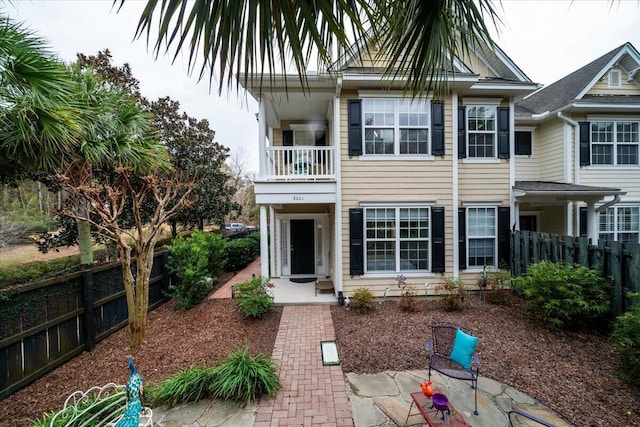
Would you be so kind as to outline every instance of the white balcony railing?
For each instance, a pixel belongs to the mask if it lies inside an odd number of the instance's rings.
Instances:
[[[335,151],[333,146],[278,146],[276,147],[267,147],[266,152],[267,158],[265,176],[268,180],[335,180]]]

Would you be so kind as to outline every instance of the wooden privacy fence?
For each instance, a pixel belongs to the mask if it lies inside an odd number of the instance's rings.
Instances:
[[[548,260],[554,262],[563,261],[573,265],[577,264],[597,269],[602,277],[610,279],[613,287],[612,304],[612,314],[616,316],[628,310],[630,302],[626,295],[630,291],[640,291],[640,245],[613,241],[606,242],[599,240],[598,245],[591,245],[588,238],[584,237],[560,236],[552,234],[523,231],[513,231],[511,238],[511,271],[514,276],[524,274],[530,264],[544,260]]]
[[[120,262],[103,266],[17,287],[9,296],[0,300],[0,399],[4,398],[74,357],[83,351],[90,350],[101,340],[128,324],[128,312]],[[168,291],[171,278],[167,267],[168,250],[155,253],[149,288],[149,310],[155,308],[165,300],[164,291]]]

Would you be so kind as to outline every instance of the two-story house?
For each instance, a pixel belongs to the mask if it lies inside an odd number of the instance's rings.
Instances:
[[[273,75],[246,88],[259,102],[259,172],[255,182],[256,203],[260,206],[262,276],[274,278],[314,277],[333,281],[336,295],[350,296],[359,287],[367,287],[379,296],[400,294],[394,279],[402,273],[420,294],[439,283],[442,275],[476,281],[483,268],[495,268],[509,257],[509,233],[519,218],[514,208],[516,195],[515,144],[515,102],[539,88],[499,49],[476,48],[452,59],[456,71],[448,76],[448,93],[413,100],[403,95],[405,81],[383,79],[383,67],[370,58],[359,61],[350,58],[340,61],[332,73],[322,72],[308,76],[307,87],[301,87],[296,76]]]
[[[630,43],[625,43],[561,79],[516,103],[515,165],[516,181],[514,188],[515,203],[514,207],[518,214],[520,229],[547,232],[563,235],[588,236],[594,244],[600,238],[640,243],[640,171],[639,156],[640,134],[640,54]]]

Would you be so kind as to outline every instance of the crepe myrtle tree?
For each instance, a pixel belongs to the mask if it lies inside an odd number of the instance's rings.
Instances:
[[[119,167],[109,181],[90,181],[83,184],[73,182],[65,176],[61,177],[62,186],[73,196],[86,201],[91,206],[91,212],[100,220],[95,220],[93,216],[82,217],[76,212],[66,211],[66,215],[73,217],[77,220],[90,222],[102,237],[110,240],[116,245],[122,269],[128,312],[129,347],[134,348],[144,345],[146,341],[147,321],[147,314],[149,302],[149,283],[155,245],[161,236],[163,226],[191,203],[191,195],[197,183],[194,179],[175,169],[168,173],[155,169],[143,176],[136,176],[131,167]],[[135,222],[132,228],[121,223],[127,209]],[[145,203],[151,203],[156,207],[146,220],[143,212]],[[130,265],[135,259],[135,274]]]

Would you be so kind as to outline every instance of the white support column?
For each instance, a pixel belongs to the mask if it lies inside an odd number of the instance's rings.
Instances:
[[[266,126],[265,107],[264,100],[260,100],[259,107],[258,119],[259,129],[259,166],[258,177],[264,177],[266,173]]]
[[[588,237],[592,244],[597,244],[598,240],[598,211],[595,206],[595,202],[588,202],[587,207],[587,215]]]
[[[267,222],[268,221],[267,214],[266,206],[260,205],[260,246],[261,268],[261,275],[264,279],[269,277],[269,265],[268,242],[268,234],[269,228]]]
[[[270,267],[271,275],[278,276],[278,271],[275,264],[276,260],[275,253],[276,249],[275,226],[275,211],[272,205],[269,208],[269,228],[270,240],[272,243],[270,246]]]

